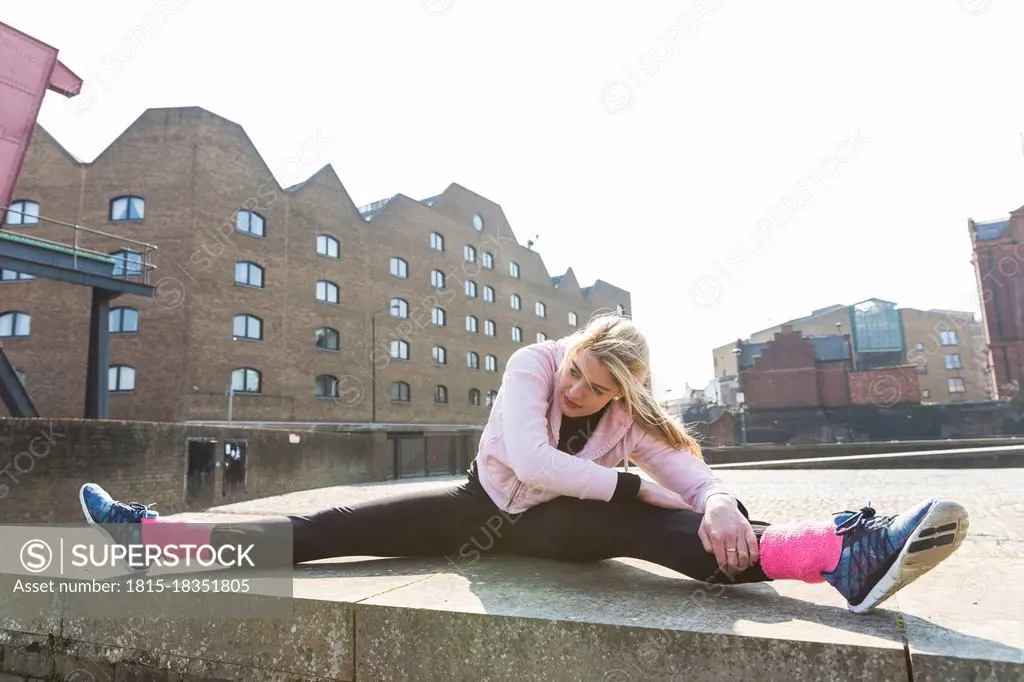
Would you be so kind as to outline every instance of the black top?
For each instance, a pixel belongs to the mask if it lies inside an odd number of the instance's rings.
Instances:
[[[568,454],[575,456],[582,450],[594,432],[600,420],[611,402],[595,413],[581,417],[568,417],[563,415],[559,435],[558,449]],[[618,472],[618,481],[611,502],[620,502],[636,500],[638,495],[641,483],[640,477],[634,474],[623,472]]]

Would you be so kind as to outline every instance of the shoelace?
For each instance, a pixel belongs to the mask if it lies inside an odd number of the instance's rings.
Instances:
[[[836,535],[842,535],[860,526],[868,530],[873,530],[887,526],[891,524],[895,516],[876,516],[876,510],[871,507],[869,502],[868,506],[862,507],[859,511],[855,512],[848,510],[834,513],[837,515],[846,514],[851,514],[851,516],[845,520],[836,528]]]

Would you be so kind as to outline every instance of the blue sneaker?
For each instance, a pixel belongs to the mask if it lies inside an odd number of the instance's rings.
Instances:
[[[99,484],[87,483],[80,488],[79,498],[82,510],[88,523],[100,526],[116,543],[124,545],[141,545],[141,519],[146,518],[158,517],[158,512],[151,510],[148,506],[137,503],[125,503],[115,500]],[[135,570],[145,570],[148,566],[144,563],[127,561],[128,566]]]
[[[836,534],[844,536],[842,554],[835,570],[822,576],[847,599],[849,611],[860,614],[869,612],[896,592],[933,568],[955,551],[962,543],[969,525],[968,513],[959,503],[939,498],[930,498],[895,516],[877,516],[869,505],[858,512],[847,511],[839,513],[835,518]]]

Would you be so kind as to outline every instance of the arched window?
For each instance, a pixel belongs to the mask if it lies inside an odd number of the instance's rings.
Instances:
[[[464,288],[466,297],[475,298],[477,297],[477,286],[475,282],[471,280],[466,280]]]
[[[474,388],[469,390],[469,402],[471,406],[480,406],[481,400],[481,393],[479,389]]]
[[[392,382],[391,389],[391,398],[393,402],[410,402],[411,398],[410,387],[408,383],[402,381]]]
[[[118,307],[109,309],[108,320],[108,331],[111,333],[133,333],[138,332],[139,322],[139,314],[136,309],[129,307]]]
[[[431,286],[437,289],[445,289],[445,276],[443,271],[439,270],[433,270],[431,273]]]
[[[339,288],[335,283],[325,280],[321,280],[316,283],[316,300],[332,304],[339,304]]]
[[[119,250],[110,254],[115,260],[114,270],[113,275],[121,277],[128,276],[137,276],[141,274],[142,268],[142,257],[141,253],[129,250]]]
[[[401,318],[408,318],[409,312],[408,302],[400,298],[395,298],[390,300],[390,305],[389,309],[392,317]]]
[[[338,240],[332,236],[322,234],[317,236],[316,243],[316,248],[317,254],[336,259],[340,258],[340,244]]]
[[[497,391],[491,390],[487,392],[486,402],[486,406],[491,407],[493,406],[497,396]]]
[[[27,337],[30,335],[31,317],[29,314],[19,311],[4,312],[0,317],[0,337],[9,338]]]
[[[232,371],[232,388],[235,392],[250,393],[261,393],[262,383],[261,373],[257,370],[252,368],[239,368]]]
[[[332,328],[326,327],[321,327],[316,330],[316,347],[325,350],[337,351],[340,347],[340,336],[338,331]]]
[[[398,278],[408,278],[409,274],[409,267],[407,261],[399,257],[392,257],[390,260],[390,274]]]
[[[236,224],[237,231],[259,237],[265,237],[265,218],[259,214],[246,210],[240,210],[237,215]]]
[[[409,360],[409,342],[402,340],[392,340],[390,346],[390,354],[392,359]]]
[[[442,346],[434,346],[432,351],[433,359],[434,363],[440,365],[447,365],[447,353],[446,349]]]
[[[479,369],[479,357],[477,353],[473,351],[467,351],[467,367],[474,370]]]
[[[108,370],[108,392],[122,392],[134,390],[135,386],[136,371],[133,367],[125,365],[111,365]]]
[[[238,261],[236,263],[234,280],[236,284],[244,285],[258,288],[262,288],[264,284],[264,269],[260,266],[254,263],[247,261]]]
[[[497,358],[493,355],[488,354],[485,359],[485,371],[490,372],[497,372]]]
[[[448,404],[448,391],[447,386],[439,385],[435,386],[434,399],[435,404]]]
[[[113,198],[110,203],[109,216],[110,221],[139,221],[144,219],[145,209],[145,200],[139,196],[129,195]]]
[[[435,307],[432,311],[432,321],[434,325],[439,326],[446,326],[446,317],[445,310],[439,307]]]
[[[248,314],[239,314],[234,316],[233,331],[233,336],[237,339],[262,340],[263,334],[262,319],[258,317]]]
[[[325,398],[338,398],[338,380],[336,376],[326,374],[317,376],[315,380],[315,391],[316,397]]]
[[[34,225],[39,223],[39,203],[29,200],[19,200],[11,203],[9,208],[6,213],[4,223],[6,225],[13,226]]]

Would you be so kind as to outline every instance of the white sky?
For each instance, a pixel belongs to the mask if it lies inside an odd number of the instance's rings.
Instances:
[[[39,120],[76,155],[90,161],[146,108],[197,105],[242,124],[275,171],[316,131],[337,141],[323,152],[358,205],[401,192],[421,199],[457,182],[501,204],[520,242],[539,234],[536,246],[553,276],[572,266],[583,286],[599,278],[632,291],[634,317],[650,337],[657,389],[703,387],[713,374],[711,348],[821,307],[876,297],[919,308],[978,308],[966,220],[997,218],[1024,204],[1024,91],[1021,87],[1020,29],[1024,24],[1024,4],[1016,0],[917,0],[837,4],[811,0],[772,3],[755,0],[587,2],[436,0],[258,3],[223,0],[106,1],[100,5],[67,0],[5,3],[2,21],[60,48],[60,59],[88,83],[77,103],[49,93]],[[793,196],[795,217],[767,232],[757,225]],[[743,243],[755,255],[746,263],[731,263],[728,255]],[[278,173],[283,185],[304,179]],[[837,153],[843,162],[818,164]],[[860,137],[858,149],[840,143]]]

